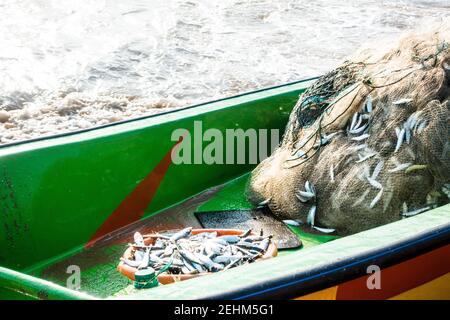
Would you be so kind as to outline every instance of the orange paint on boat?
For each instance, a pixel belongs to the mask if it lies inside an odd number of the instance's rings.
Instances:
[[[179,140],[169,151],[157,165],[136,187],[120,204],[108,218],[100,227],[91,238],[85,246],[85,248],[91,247],[96,241],[105,235],[124,226],[140,219],[145,214],[145,209],[149,206],[165,175],[171,163],[171,156],[176,147],[181,143],[184,137],[181,137]]]
[[[294,299],[295,300],[336,300],[336,295],[338,287],[334,286],[329,288],[314,292]]]
[[[435,299],[450,299],[450,244],[405,261],[395,265],[381,270],[381,290],[374,289],[370,290],[367,287],[367,280],[370,275],[364,276],[344,283],[295,298],[295,300],[357,300],[380,299],[424,299],[432,297]]]
[[[450,272],[445,275],[437,278],[420,286],[402,293],[390,298],[392,300],[450,300]]]
[[[447,245],[390,267],[381,270],[381,289],[373,289],[371,290],[367,288],[367,280],[370,275],[364,276],[348,282],[339,285],[336,296],[336,300],[373,299],[387,299],[431,281],[450,272],[450,245]]]

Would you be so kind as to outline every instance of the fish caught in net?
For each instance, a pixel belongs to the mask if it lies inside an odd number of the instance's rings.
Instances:
[[[301,95],[290,116],[284,137],[279,147],[253,171],[247,189],[247,197],[255,204],[263,203],[282,219],[294,219],[306,223],[321,232],[334,232],[344,235],[354,233],[421,213],[429,209],[448,203],[450,175],[450,21],[432,29],[404,37],[389,50],[366,50],[349,59],[336,69],[321,77]]]

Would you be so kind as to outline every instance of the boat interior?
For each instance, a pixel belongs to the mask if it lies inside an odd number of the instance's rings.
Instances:
[[[252,210],[256,207],[245,198],[245,188],[253,165],[189,165],[171,166],[165,162],[174,144],[170,137],[175,127],[192,129],[194,120],[202,120],[205,127],[224,128],[284,128],[291,110],[300,93],[311,84],[311,79],[282,86],[262,90],[153,116],[136,119],[100,128],[2,146],[0,150],[0,178],[2,182],[0,212],[3,218],[0,235],[0,286],[5,296],[35,299],[43,298],[116,299],[182,299],[225,298],[242,299],[269,296],[271,292],[290,292],[290,298],[360,276],[364,266],[386,254],[394,254],[396,248],[413,251],[418,249],[417,241],[450,234],[450,204],[416,216],[346,237],[321,233],[304,225],[287,227],[302,243],[294,248],[280,248],[276,257],[196,278],[148,289],[134,289],[133,282],[117,271],[119,260],[137,230],[142,234],[161,233],[187,227],[202,228],[197,215],[204,212]],[[80,290],[67,289],[71,274],[70,266],[76,266],[81,272]],[[292,293],[292,286],[307,284],[302,290]],[[329,277],[338,272],[342,277]],[[352,268],[360,262],[358,269]]]

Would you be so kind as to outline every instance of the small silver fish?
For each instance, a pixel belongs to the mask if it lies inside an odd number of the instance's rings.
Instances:
[[[406,129],[402,128],[399,133],[398,136],[397,142],[394,152],[397,152],[400,148],[404,139],[405,134],[405,130]]]
[[[283,220],[284,223],[288,225],[295,226],[300,226],[301,223],[297,220],[291,220],[287,219],[289,220]]]
[[[258,204],[258,207],[263,207],[268,205],[271,200],[271,198],[269,198],[263,201]]]
[[[410,144],[411,138],[411,130],[409,128],[405,128],[405,140],[407,144]]]
[[[135,232],[134,235],[134,243],[138,246],[145,246],[144,239],[141,233],[137,232]]]
[[[242,238],[236,235],[225,235],[223,236],[218,237],[218,239],[222,239],[226,241],[226,243],[233,244],[239,242],[241,239]]]
[[[119,259],[124,262],[126,264],[132,267],[137,268],[141,263],[141,261],[137,261],[124,258]]]
[[[177,258],[171,257],[173,258],[166,258],[162,259],[162,263],[166,264],[170,264],[169,263],[175,266],[184,266],[184,264],[182,260]]]
[[[402,216],[407,217],[415,216],[416,215],[426,211],[430,209],[430,207],[428,206],[423,208],[422,208],[412,211],[402,213]]]
[[[151,254],[152,254],[159,257],[159,256],[163,255],[165,250],[152,250]]]
[[[213,262],[227,265],[228,264],[235,260],[239,259],[239,258],[232,255],[221,255],[214,257],[212,260]]]
[[[266,251],[270,243],[270,239],[268,238],[267,238],[262,241],[261,242],[258,247],[264,252],[265,251]]]
[[[134,253],[134,257],[136,261],[140,261],[142,260],[144,256],[144,252],[139,250],[136,250]]]
[[[407,105],[408,104],[413,101],[413,99],[407,98],[402,98],[404,99],[400,99],[393,102],[391,103],[397,106]]]
[[[188,273],[196,273],[197,271],[197,270],[187,259],[183,258],[182,259],[182,260],[185,266],[189,271]]]
[[[237,259],[232,262],[226,266],[223,270],[227,270],[238,264],[241,259],[240,257],[239,259]]]
[[[420,123],[417,127],[417,133],[420,134],[425,128],[427,124],[426,121],[424,121]]]
[[[334,170],[334,165],[332,164],[331,163],[329,171],[330,177],[330,181],[333,182],[335,181]]]
[[[401,163],[403,164],[398,164],[397,166],[392,169],[389,169],[388,172],[392,173],[401,171],[406,170],[410,165],[411,167],[412,163]]]
[[[314,223],[316,211],[316,207],[315,205],[311,207],[308,213],[307,220],[307,224],[311,226],[314,226]]]
[[[316,230],[320,231],[318,232],[326,233],[330,233],[335,232],[335,229],[329,228],[323,228],[314,226],[313,228]]]
[[[441,188],[442,193],[446,195],[449,200],[450,198],[450,184],[446,183],[447,184],[444,184]]]
[[[372,97],[369,95],[368,95],[365,107],[366,107],[366,112],[371,113],[373,110],[372,101]]]
[[[310,192],[306,191],[302,191],[300,190],[296,193],[300,196],[297,198],[303,202],[306,202],[313,198],[314,198],[314,194]],[[304,200],[302,201],[302,199],[306,199]]]
[[[216,268],[217,270],[217,267],[221,269],[223,269],[223,267],[218,267],[217,264],[215,262],[205,255],[199,253],[195,253],[195,255],[202,264],[210,271],[214,270]]]
[[[310,193],[314,195],[315,197],[316,195],[316,193],[314,185],[308,181],[306,181],[305,184],[305,190]]]
[[[417,115],[418,114],[414,113],[410,115],[410,116],[407,120],[405,124],[405,127],[408,127],[410,130],[414,130],[416,126],[418,119]]]
[[[149,257],[149,261],[153,262],[154,263],[161,263],[162,261],[162,259],[158,256],[153,253],[150,253]]]
[[[192,229],[192,227],[188,227],[188,228],[183,229],[178,232],[177,232],[170,237],[170,241],[175,242],[180,239],[188,237],[191,233]]]
[[[355,129],[348,131],[352,134],[356,134],[354,135],[361,133],[366,129],[367,129],[368,125],[369,124],[365,124],[359,127],[353,128]]]
[[[237,242],[236,247],[240,248],[244,248],[249,249],[256,250],[260,251],[261,250],[259,246],[249,242],[243,241],[242,241],[238,243]]]
[[[369,138],[370,136],[371,135],[366,133],[359,136],[353,137],[352,136],[351,140],[356,141],[361,141]]]
[[[358,113],[354,113],[353,117],[352,118],[351,124],[350,125],[349,130],[352,130],[355,126],[358,119]]]
[[[359,163],[371,158],[372,157],[376,155],[376,153],[370,153],[364,156],[362,156],[356,161],[354,162]]]
[[[299,150],[292,156],[287,160],[294,160],[302,158],[307,158],[307,154],[302,150],[301,149]]]
[[[209,242],[205,244],[205,249],[208,253],[209,254],[213,253],[218,254],[222,253],[222,251],[224,247],[221,245],[217,243],[215,243]]]
[[[250,242],[255,242],[264,240],[267,237],[261,236],[249,236],[247,237],[242,239],[243,241]]]
[[[374,170],[372,174],[371,179],[375,180],[378,176],[382,169],[384,165],[384,161],[382,160],[380,160],[374,169]]]
[[[216,237],[218,238],[213,238],[208,240],[208,242],[211,242],[219,244],[223,246],[226,246],[228,243],[226,239],[222,237]]]
[[[371,209],[378,203],[381,198],[383,191],[383,189],[381,189],[372,201],[369,206],[370,210]]]
[[[252,230],[253,229],[249,229],[247,230],[239,236],[242,238],[245,238],[249,236],[251,234]]]
[[[303,197],[297,192],[295,195],[299,201],[305,203],[309,201],[311,199],[309,198],[305,198]]]
[[[182,257],[183,257],[187,260],[192,263],[196,263],[201,265],[202,263],[194,254],[187,250],[179,250],[180,253]]]
[[[142,260],[141,261],[140,266],[139,264],[138,269],[143,269],[148,267],[150,259],[150,251],[148,248],[145,252],[145,253]]]
[[[191,272],[191,270],[185,266],[184,265],[181,269],[182,273],[185,274],[190,274]]]
[[[353,207],[355,207],[361,204],[365,199],[370,192],[370,189],[368,189],[360,196],[362,197],[358,198],[352,206]]]
[[[164,250],[164,251],[163,255],[166,256],[171,256],[173,254],[175,247],[171,245],[168,245]]]

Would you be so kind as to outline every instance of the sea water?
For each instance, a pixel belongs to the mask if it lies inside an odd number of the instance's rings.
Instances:
[[[318,0],[199,0],[151,0],[54,0],[15,1],[0,0],[0,144],[82,129],[158,112],[256,89],[320,75],[338,65],[346,55],[350,54],[362,44],[374,40],[387,41],[408,29],[450,16],[450,1],[399,0]]]

